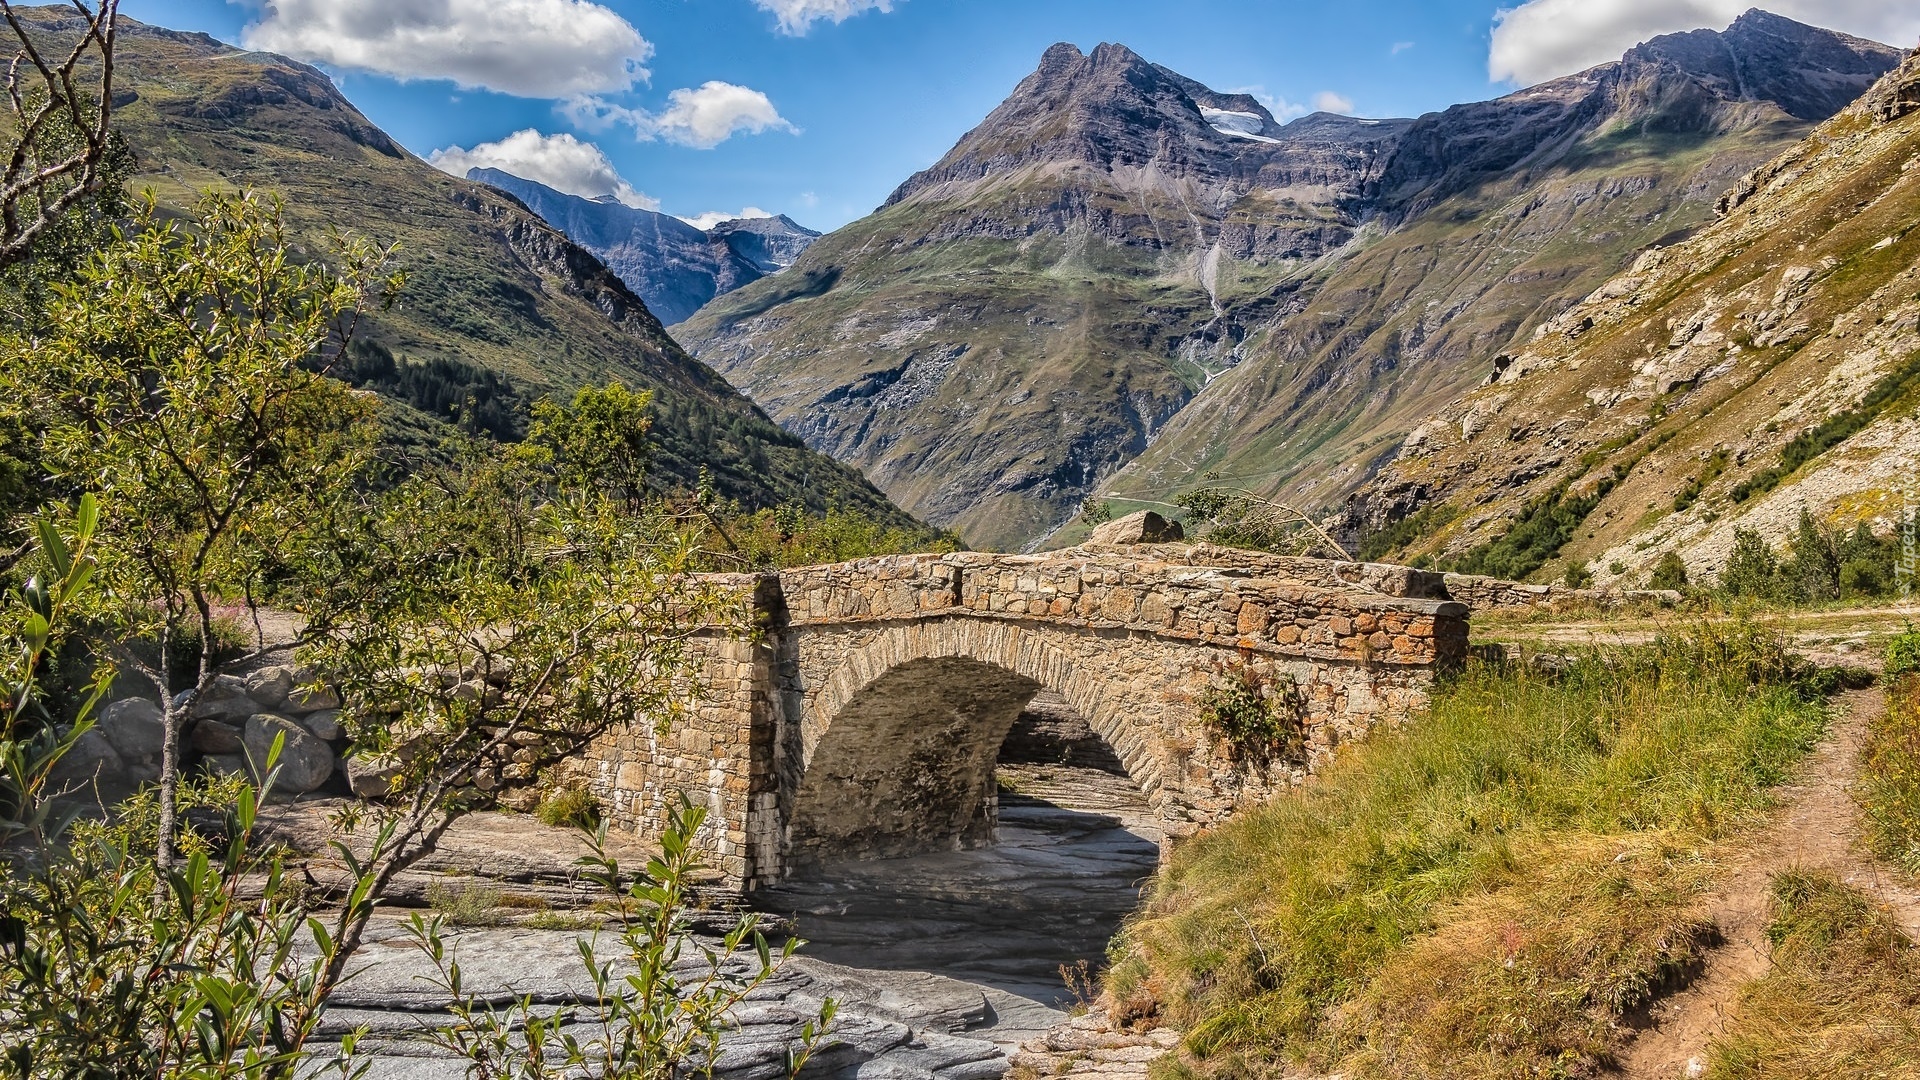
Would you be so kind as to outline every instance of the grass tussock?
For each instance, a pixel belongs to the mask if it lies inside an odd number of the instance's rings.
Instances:
[[[426,899],[431,910],[454,926],[479,927],[500,925],[504,920],[502,896],[498,889],[469,879],[450,879],[428,885]]]
[[[1811,1077],[1906,1077],[1920,1075],[1920,956],[1884,906],[1828,873],[1791,872],[1775,878],[1770,929],[1773,966],[1768,975],[1744,988],[1731,1025],[1709,1050],[1708,1080],[1765,1080]]]
[[[1887,688],[1887,711],[1870,725],[1863,751],[1860,783],[1855,795],[1861,807],[1865,835],[1874,852],[1913,875],[1920,875],[1920,674],[1906,674],[1895,679]]]
[[[599,823],[601,810],[598,800],[584,784],[575,783],[559,787],[547,793],[533,811],[536,819],[549,826],[591,829]]]
[[[1514,667],[1473,666],[1436,694],[1429,716],[1350,750],[1310,788],[1243,815],[1176,850],[1146,909],[1117,942],[1106,994],[1122,1016],[1156,1012],[1187,1032],[1185,1058],[1168,1069],[1216,1075],[1260,1074],[1289,1064],[1356,1077],[1574,1077],[1602,1068],[1624,1018],[1693,962],[1711,930],[1697,915],[1698,900],[1714,873],[1711,843],[1769,806],[1769,788],[1783,780],[1824,730],[1825,711],[1778,640],[1748,627],[1703,627],[1641,648],[1590,653],[1553,676]]]

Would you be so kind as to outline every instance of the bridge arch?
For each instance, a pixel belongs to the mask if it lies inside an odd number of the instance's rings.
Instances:
[[[807,698],[802,712],[800,757],[785,844],[789,868],[807,867],[838,858],[866,858],[975,846],[991,842],[995,823],[994,765],[999,748],[1025,705],[1043,688],[1062,695],[1112,749],[1156,809],[1166,812],[1168,767],[1165,748],[1154,732],[1167,708],[1192,708],[1176,694],[1135,698],[1102,654],[1125,648],[1126,633],[1109,634],[1105,649],[1075,649],[1076,637],[1017,623],[957,618],[886,627],[855,648]]]

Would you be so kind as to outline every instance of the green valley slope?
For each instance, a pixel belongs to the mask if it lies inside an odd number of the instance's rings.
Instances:
[[[568,395],[579,386],[613,380],[655,391],[656,476],[669,485],[693,485],[705,469],[719,494],[758,507],[796,500],[818,510],[833,504],[860,509],[901,524],[909,520],[855,470],[805,448],[707,366],[686,355],[633,293],[594,258],[502,192],[442,174],[396,144],[355,109],[320,71],[279,56],[238,51],[202,34],[176,32],[121,19],[115,118],[138,158],[134,189],[150,188],[165,204],[184,205],[208,187],[253,189],[283,196],[290,229],[314,244],[335,227],[399,249],[397,264],[408,276],[399,306],[364,323],[356,367],[377,374],[385,370],[410,404],[387,409],[390,429],[402,441],[428,442],[452,431],[449,422],[467,399],[492,402],[495,417],[546,394]],[[59,9],[41,8],[30,15],[51,30],[65,24]]]
[[[1447,558],[1501,535],[1516,515],[1561,493],[1588,513],[1543,577],[1572,562],[1591,571],[1599,583],[1638,586],[1665,551],[1677,551],[1698,581],[1723,569],[1737,528],[1751,528],[1776,545],[1792,532],[1803,508],[1843,530],[1863,523],[1881,534],[1920,508],[1920,120],[1920,59],[1911,58],[1854,105],[1742,181],[1721,201],[1719,219],[1687,240],[1649,253],[1576,305],[1542,325],[1533,340],[1499,361],[1484,384],[1419,425],[1391,463],[1345,510],[1349,533],[1367,533],[1429,506],[1425,535],[1411,536],[1397,555]]]

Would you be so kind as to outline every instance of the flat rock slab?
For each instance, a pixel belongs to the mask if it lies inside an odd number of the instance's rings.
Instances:
[[[1006,1074],[1014,1050],[1059,1028],[1075,1001],[1059,969],[1083,960],[1096,965],[1157,864],[1161,837],[1143,797],[1124,776],[1065,765],[1006,765],[998,844],[988,849],[839,864],[812,881],[795,881],[754,898],[761,910],[791,920],[809,944],[739,1009],[715,1071],[727,1080],[772,1080],[785,1075],[787,1050],[827,996],[839,1003],[832,1045],[816,1054],[805,1075],[843,1080],[993,1080]],[[449,1022],[447,994],[396,912],[376,919],[322,1032],[327,1039],[364,1028],[374,1080],[453,1080],[466,1075],[466,1063],[427,1042],[428,1034]],[[398,891],[419,900],[428,885],[455,881],[577,908],[597,896],[579,882],[574,861],[588,849],[576,831],[546,827],[523,815],[499,813],[463,818]],[[586,1008],[593,995],[577,946],[585,938],[602,960],[619,961],[622,952],[617,931],[498,926],[450,928],[442,934],[448,953],[460,963],[468,993],[500,1004],[529,996],[540,1013]],[[322,800],[266,810],[274,837],[300,850],[319,851],[335,833],[327,817],[334,804]],[[637,868],[650,849],[616,834],[616,856]]]

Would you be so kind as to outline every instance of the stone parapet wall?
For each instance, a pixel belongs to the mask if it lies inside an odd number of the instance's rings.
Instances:
[[[1197,543],[1138,545],[1119,547],[1083,547],[1049,554],[1063,556],[1075,553],[1115,554],[1163,564],[1255,571],[1257,576],[1334,589],[1355,589],[1411,599],[1449,600],[1442,574],[1399,565],[1290,556]]]
[[[1183,545],[1148,545],[1133,549],[1010,556],[974,553],[886,557],[786,572],[779,576],[788,625],[921,618],[956,609],[979,615],[1057,622],[1076,627],[1137,629],[1161,635],[1294,656],[1418,665],[1458,662],[1465,654],[1464,607],[1443,599],[1418,598],[1340,582],[1342,573],[1424,593],[1439,591],[1439,576],[1373,564],[1329,563],[1244,552],[1238,567],[1201,566],[1190,561],[1197,550]],[[1207,549],[1224,562],[1226,549]],[[1189,561],[1167,562],[1167,554]]]
[[[1608,607],[1639,605],[1651,607],[1670,607],[1680,604],[1683,598],[1679,592],[1670,590],[1620,590],[1574,589],[1557,584],[1531,584],[1484,576],[1448,573],[1443,578],[1449,598],[1465,605],[1471,611],[1487,612],[1498,611],[1551,610],[1581,606]]]

